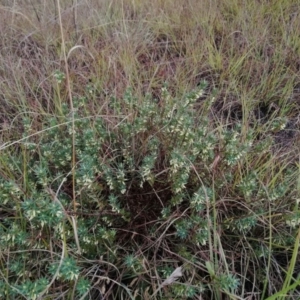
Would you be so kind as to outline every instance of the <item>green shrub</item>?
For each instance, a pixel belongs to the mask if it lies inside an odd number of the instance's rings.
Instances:
[[[242,264],[232,263],[228,257],[235,247],[243,246],[253,257],[259,248],[272,249],[265,239],[272,238],[274,243],[276,236],[261,228],[273,214],[273,206],[279,198],[288,197],[292,169],[282,170],[279,178],[268,185],[259,167],[255,167],[253,161],[256,149],[263,141],[257,140],[251,128],[245,135],[241,124],[217,125],[197,112],[195,105],[203,95],[208,106],[213,100],[207,93],[207,83],[203,81],[197,89],[179,98],[174,97],[166,86],[162,88],[160,99],[154,99],[148,94],[142,99],[136,98],[131,89],[127,90],[122,99],[112,98],[106,110],[99,115],[91,115],[88,106],[88,97],[74,98],[74,112],[70,112],[69,107],[63,103],[60,115],[40,117],[41,130],[39,134],[32,135],[32,125],[37,121],[27,116],[23,119],[23,137],[17,145],[17,157],[9,155],[9,146],[4,152],[7,177],[1,180],[0,202],[7,215],[0,228],[1,250],[7,258],[2,260],[0,294],[5,297],[37,299],[47,292],[52,298],[61,289],[71,297],[95,297],[94,284],[101,282],[102,292],[108,292],[113,285],[115,294],[124,294],[133,298],[164,294],[170,299],[191,299],[210,290],[218,298],[222,293],[240,295],[242,280],[245,284],[256,278],[244,279],[237,273]],[[178,264],[183,265],[184,273],[175,283],[160,289],[158,275],[162,278],[169,278]],[[277,247],[294,245],[290,235],[277,240]],[[290,215],[286,223],[293,228],[300,222]],[[75,170],[71,171],[73,153],[75,157]],[[271,255],[257,255],[257,259]]]

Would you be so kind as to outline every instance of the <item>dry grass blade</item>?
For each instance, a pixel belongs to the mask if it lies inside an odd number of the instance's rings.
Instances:
[[[168,285],[170,285],[178,279],[183,276],[182,271],[182,267],[177,267],[168,278],[164,280],[162,284],[161,284],[152,296],[152,298],[164,287]]]
[[[171,284],[183,275],[182,272],[182,267],[177,267],[179,268],[176,268],[170,276],[162,283],[161,288],[163,287]]]

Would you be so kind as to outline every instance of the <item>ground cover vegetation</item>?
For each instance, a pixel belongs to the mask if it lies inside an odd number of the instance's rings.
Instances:
[[[1,1],[0,10],[0,299],[300,299],[300,262],[298,257],[300,212],[299,134],[300,90],[300,14],[298,1],[208,0],[104,0],[16,1]]]

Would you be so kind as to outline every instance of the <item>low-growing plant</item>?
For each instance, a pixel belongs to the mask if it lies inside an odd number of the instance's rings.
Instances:
[[[297,211],[293,216],[272,216],[272,207],[276,200],[288,196],[290,172],[281,172],[280,185],[274,182],[268,186],[260,176],[260,169],[248,169],[257,145],[263,141],[257,139],[251,130],[243,137],[241,125],[216,127],[210,120],[197,114],[193,106],[204,93],[208,102],[207,83],[203,81],[197,89],[179,98],[173,97],[166,86],[162,88],[160,99],[153,99],[149,94],[142,100],[135,98],[130,88],[121,99],[112,98],[107,111],[99,115],[91,115],[87,105],[88,97],[73,98],[74,113],[70,115],[69,106],[62,104],[62,115],[40,117],[41,129],[39,134],[32,135],[32,127],[36,120],[27,116],[23,118],[23,139],[2,150],[7,176],[1,180],[1,207],[8,213],[1,227],[2,277],[0,294],[4,297],[24,297],[35,299],[46,293],[53,296],[64,286],[63,292],[69,295],[94,295],[93,285],[99,281],[103,284],[102,295],[112,292],[114,281],[120,282],[119,291],[124,285],[131,288],[125,292],[135,298],[153,294],[160,278],[168,277],[166,266],[160,266],[166,259],[170,259],[169,273],[179,264],[183,265],[184,274],[178,283],[164,287],[160,294],[173,299],[188,299],[211,291],[216,299],[221,297],[222,292],[238,296],[241,292],[241,280],[237,271],[239,266],[229,260],[231,247],[245,246],[254,255],[259,243],[269,251],[273,251],[283,243],[292,247],[294,240],[287,241],[289,234],[280,241],[268,231],[263,229],[266,223],[273,227],[273,219],[287,218],[286,224],[295,229]],[[72,205],[72,134],[75,134],[76,163],[75,173],[76,211]],[[11,147],[17,147],[18,159],[8,153]],[[89,268],[90,261],[98,261],[99,269]],[[232,210],[224,197],[234,199]],[[257,259],[269,257],[274,254],[256,255]],[[72,132],[72,117],[75,122],[75,133]],[[229,248],[224,246],[225,240],[230,244]],[[157,274],[154,282],[151,274]],[[228,185],[232,191],[228,195]]]
[[[0,299],[282,299],[299,299],[299,147],[299,62],[299,22],[293,1],[227,1],[133,0],[83,1],[33,1],[3,1],[0,9]]]

